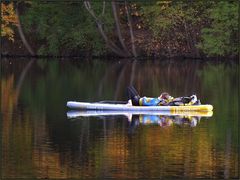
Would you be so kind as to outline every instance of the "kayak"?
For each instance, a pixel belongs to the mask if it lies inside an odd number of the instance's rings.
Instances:
[[[206,117],[210,117],[214,114],[213,113],[212,111],[180,111],[176,112],[160,111],[144,111],[146,110],[140,111],[126,111],[104,110],[72,110],[67,112],[67,117],[70,118],[84,117],[99,116],[117,116],[121,115],[129,117],[129,116],[134,115],[146,115],[165,116],[189,116]]]
[[[208,104],[204,105],[196,105],[176,106],[134,106],[130,104],[118,104],[102,103],[93,102],[95,103],[85,102],[68,101],[67,103],[67,107],[75,109],[90,110],[105,110],[124,111],[166,111],[170,112],[185,111],[211,111],[213,110],[213,106]]]

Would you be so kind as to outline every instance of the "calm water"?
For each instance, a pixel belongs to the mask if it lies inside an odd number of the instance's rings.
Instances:
[[[77,60],[52,60],[2,59],[1,64],[1,111],[2,133],[2,178],[123,178],[234,178],[239,178],[239,149],[238,138],[239,134],[238,121],[238,103],[239,93],[238,64],[228,63],[181,61],[134,61],[130,60],[120,61],[105,61],[95,60],[91,61]],[[66,115],[73,112],[66,108],[67,100],[86,101],[115,100],[126,100],[126,88],[130,83],[134,85],[141,95],[157,96],[163,91],[167,91],[173,96],[189,95],[196,93],[203,103],[208,103],[214,106],[213,114],[201,114],[208,117],[201,117],[181,115],[177,116],[159,115],[154,116],[123,114],[108,116],[97,116],[70,118]]]

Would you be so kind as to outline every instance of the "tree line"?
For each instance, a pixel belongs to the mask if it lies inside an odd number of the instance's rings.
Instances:
[[[17,42],[21,42],[30,55],[77,56],[87,55],[88,56],[100,56],[137,57],[147,56],[148,57],[161,57],[159,56],[172,57],[181,56],[198,58],[207,56],[214,57],[236,57],[239,51],[238,40],[239,40],[238,25],[238,10],[239,6],[238,1],[192,1],[188,0],[176,1],[171,0],[165,1],[152,1],[148,2],[136,1],[91,1],[87,0],[81,1],[41,1],[34,0],[30,1],[1,2],[1,15],[2,19],[1,28],[1,38],[3,42],[1,54],[8,54],[10,48],[17,48]]]

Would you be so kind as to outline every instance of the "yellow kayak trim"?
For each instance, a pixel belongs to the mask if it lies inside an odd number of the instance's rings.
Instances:
[[[204,112],[208,111],[212,111],[213,110],[213,106],[211,105],[193,105],[189,106],[171,106],[170,108],[170,112],[173,113],[177,112],[178,111],[206,111]]]

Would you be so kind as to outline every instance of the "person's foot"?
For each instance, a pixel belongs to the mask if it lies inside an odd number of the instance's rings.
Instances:
[[[132,101],[130,100],[128,100],[127,106],[132,106]]]

